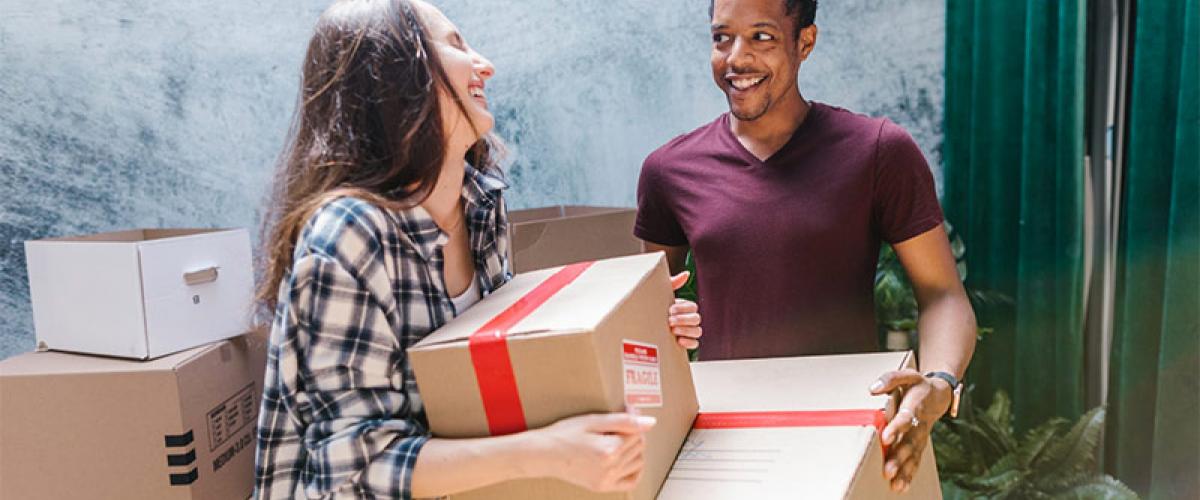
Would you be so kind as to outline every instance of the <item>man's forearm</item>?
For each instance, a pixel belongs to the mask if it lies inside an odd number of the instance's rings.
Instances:
[[[960,289],[939,294],[922,303],[918,321],[918,327],[920,340],[919,351],[919,370],[923,373],[934,371],[945,371],[962,379],[973,354],[976,340],[977,329],[974,313],[965,292]]]

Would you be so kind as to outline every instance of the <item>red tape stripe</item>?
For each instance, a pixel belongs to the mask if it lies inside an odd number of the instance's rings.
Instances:
[[[509,330],[584,272],[594,262],[585,262],[566,266],[541,283],[535,288],[481,327],[468,338],[468,346],[491,435],[502,435],[525,431],[527,426],[518,388],[515,378],[506,340]]]
[[[870,426],[876,428],[878,436],[882,436],[882,432],[888,423],[883,410],[815,410],[813,411],[777,411],[700,413],[692,426],[696,429],[728,429],[751,428],[860,426]],[[886,458],[888,448],[885,444],[883,450]]]

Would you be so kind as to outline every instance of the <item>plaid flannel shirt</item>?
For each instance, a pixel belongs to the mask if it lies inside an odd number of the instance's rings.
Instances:
[[[359,199],[345,197],[329,202],[314,213],[299,236],[291,271],[281,283],[272,331],[257,437],[256,499],[320,498],[325,499],[411,498],[410,486],[417,455],[429,436],[427,421],[405,350],[458,314],[444,287],[442,248],[448,239],[422,207],[397,212],[385,210]],[[478,283],[485,295],[511,278],[507,263],[507,215],[502,197],[503,181],[467,166],[463,191],[470,243]]]

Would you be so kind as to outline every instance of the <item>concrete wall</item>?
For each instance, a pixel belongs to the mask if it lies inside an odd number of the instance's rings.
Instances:
[[[278,154],[296,97],[300,60],[314,20],[328,2],[303,0],[149,2],[144,0],[0,0],[0,359],[34,346],[22,247],[23,240],[135,227],[255,226],[273,158]],[[665,141],[714,118],[726,105],[710,78],[707,3],[703,0],[445,0],[437,2],[477,49],[493,61],[499,70],[488,89],[500,132],[512,148],[510,205],[515,208],[565,202],[632,206],[638,169],[645,155]],[[805,96],[874,115],[886,115],[911,130],[940,176],[945,4],[940,0],[841,0],[823,3],[817,17],[821,31],[816,52],[801,71]]]

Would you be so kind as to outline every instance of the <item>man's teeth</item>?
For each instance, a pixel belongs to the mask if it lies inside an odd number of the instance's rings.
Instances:
[[[764,77],[750,78],[734,78],[730,79],[731,85],[740,90],[744,90],[756,85],[764,80],[765,76]]]

